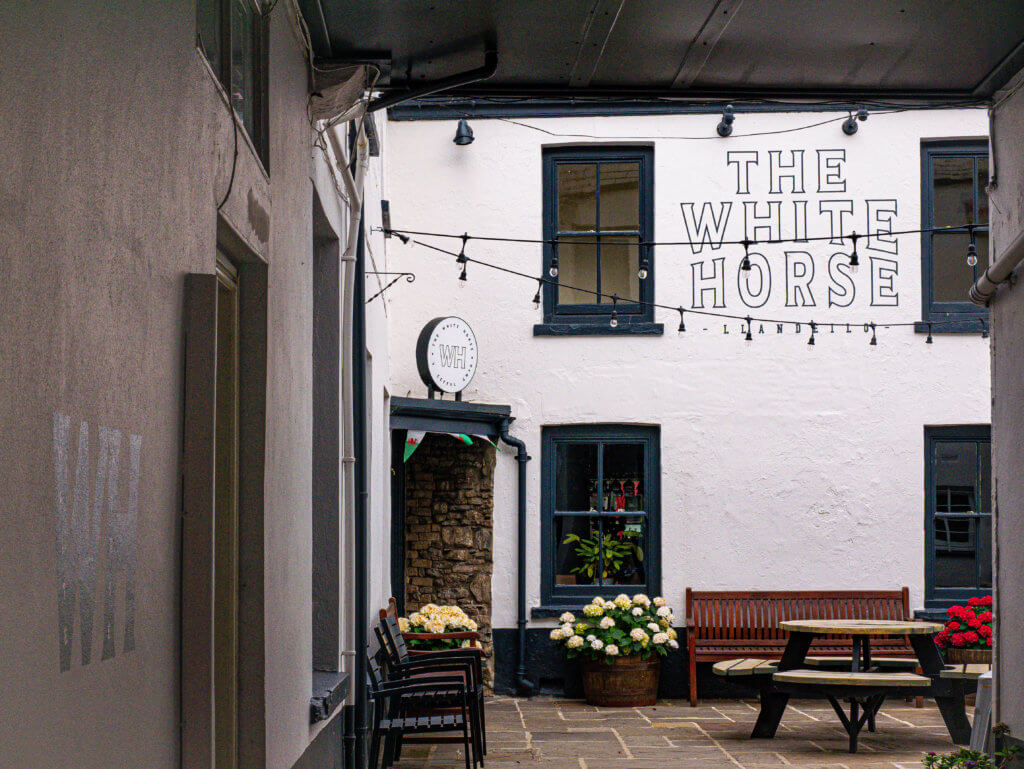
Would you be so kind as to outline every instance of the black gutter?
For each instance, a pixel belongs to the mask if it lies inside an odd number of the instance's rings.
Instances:
[[[429,82],[415,88],[392,92],[378,98],[370,102],[366,110],[370,113],[413,99],[485,80],[493,76],[497,69],[497,53],[493,50],[486,50],[485,55],[485,62],[483,66],[475,69]]]
[[[354,711],[355,733],[354,768],[361,769],[367,767],[368,702],[367,679],[367,640],[369,624],[368,525],[368,482],[367,429],[365,417],[367,412],[365,294],[365,230],[361,213],[355,265],[355,281],[352,313],[353,333],[352,352],[353,390],[352,417],[353,421],[355,509],[353,518],[354,536],[354,656]]]
[[[508,431],[511,420],[507,418],[501,422],[500,437],[503,442],[517,449],[518,481],[517,592],[517,629],[518,633],[517,664],[514,680],[518,695],[531,696],[535,687],[526,678],[526,553],[527,516],[526,507],[526,464],[530,459],[524,442],[510,435]]]

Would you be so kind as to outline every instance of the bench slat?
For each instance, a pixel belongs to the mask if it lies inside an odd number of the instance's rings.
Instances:
[[[991,665],[982,663],[959,663],[957,664],[947,665],[939,675],[943,678],[975,680],[991,670]]]
[[[927,687],[931,685],[931,678],[907,672],[848,672],[802,669],[796,669],[782,672],[776,672],[773,677],[776,682],[812,685],[832,685],[855,686],[888,687],[898,688],[903,687]]]

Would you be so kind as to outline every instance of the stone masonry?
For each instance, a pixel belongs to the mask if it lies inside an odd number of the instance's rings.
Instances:
[[[488,688],[493,680],[491,628],[491,587],[492,567],[494,448],[481,439],[475,439],[472,447],[449,435],[428,434],[406,465],[406,509],[405,528],[406,612],[410,613],[427,603],[458,605],[478,623],[488,661],[485,677]]]

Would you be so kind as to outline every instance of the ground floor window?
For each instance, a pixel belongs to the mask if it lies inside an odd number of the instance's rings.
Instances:
[[[972,596],[992,591],[991,515],[991,443],[989,426],[945,426],[926,428],[926,603],[935,607],[952,605]]]
[[[619,425],[574,425],[544,428],[542,454],[542,598],[544,605],[557,606],[577,605],[595,595],[623,592],[656,592],[660,589],[659,434],[658,427]]]

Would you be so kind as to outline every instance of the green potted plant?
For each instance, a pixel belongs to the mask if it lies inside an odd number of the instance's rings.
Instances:
[[[633,541],[639,534],[625,529],[616,536],[610,533],[603,535],[603,548],[596,532],[592,531],[590,539],[574,533],[567,534],[562,544],[576,543],[574,552],[581,563],[569,570],[572,573],[586,576],[601,585],[617,584],[616,577],[628,570],[634,560],[638,563],[643,563],[643,549]]]
[[[997,751],[993,756],[977,751],[962,748],[947,754],[926,753],[922,763],[926,769],[1003,769],[1009,766],[1014,757],[1021,749],[1015,747],[1011,747],[1006,749]]]
[[[621,594],[611,601],[598,597],[583,609],[581,619],[568,611],[560,617],[560,626],[551,631],[550,637],[565,647],[569,659],[580,659],[585,697],[588,704],[615,707],[633,707],[653,705],[656,701],[662,658],[679,648],[676,631],[672,627],[674,617],[664,598],[658,597],[651,599],[642,593],[631,597]]]
[[[953,606],[946,611],[949,619],[944,630],[937,634],[935,639],[936,643],[943,651],[946,661],[950,663],[991,663],[993,638],[992,624],[994,617],[992,610],[993,601],[992,595],[978,598],[974,597],[969,599],[966,606]]]

